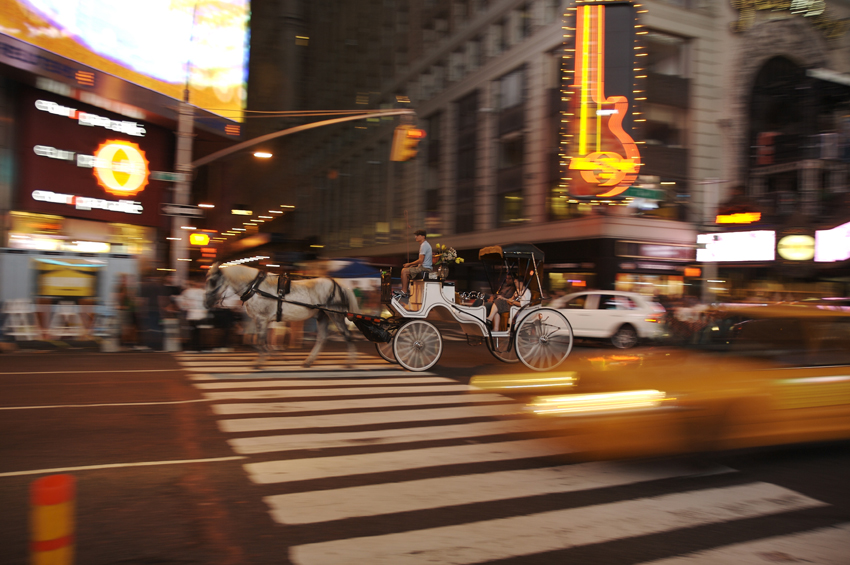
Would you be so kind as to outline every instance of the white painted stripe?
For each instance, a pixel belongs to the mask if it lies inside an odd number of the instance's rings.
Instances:
[[[56,405],[28,406],[6,407],[0,407],[0,410],[27,410],[34,409],[57,408],[81,408],[98,407],[121,406],[140,406],[159,405],[182,404],[202,402],[208,402],[212,399],[194,399],[192,400],[171,401],[151,402],[127,403],[112,403],[90,404]]]
[[[478,406],[455,408],[438,408],[422,410],[406,410],[378,412],[333,414],[299,417],[248,418],[242,419],[220,420],[218,424],[220,430],[224,432],[237,433],[294,429],[315,429],[334,427],[426,421],[504,415],[516,411],[516,404]],[[321,409],[322,403],[314,403],[314,409]]]
[[[57,375],[74,374],[102,374],[107,373],[111,374],[130,373],[148,373],[171,372],[178,372],[182,369],[141,369],[137,370],[123,369],[101,370],[79,370],[31,371],[0,372],[0,376],[5,375],[36,375],[53,374]]]
[[[358,432],[306,434],[244,438],[228,440],[235,452],[244,455],[305,449],[322,449],[376,445],[383,445],[414,442],[476,437],[492,435],[556,429],[563,429],[563,424],[555,419],[526,420],[481,422],[456,425],[407,428]]]
[[[352,379],[378,377],[397,377],[417,375],[425,376],[434,375],[429,372],[420,372],[414,373],[404,370],[395,370],[389,369],[362,371],[350,369],[343,371],[300,370],[296,371],[274,372],[267,371],[252,373],[225,373],[209,374],[203,373],[191,375],[191,380],[198,381],[242,379],[274,379],[300,377],[308,377],[312,379],[335,378],[343,377]]]
[[[373,387],[337,389],[327,389],[315,388],[309,389],[253,391],[211,392],[201,393],[207,398],[218,400],[243,399],[253,400],[257,399],[290,398],[326,396],[352,396],[388,394],[447,392],[469,393],[470,387],[457,383],[452,385],[419,387]]]
[[[681,493],[593,506],[393,534],[358,538],[298,546],[291,549],[291,560],[300,565],[338,564],[343,555],[345,562],[402,565],[432,563],[468,564],[538,553],[728,521],[774,514],[821,506],[826,504],[778,486],[764,483],[754,483],[746,485]]]
[[[231,456],[227,457],[187,460],[172,460],[145,462],[108,464],[85,466],[46,469],[22,471],[0,473],[0,477],[9,477],[42,474],[47,474],[77,471],[83,471],[116,468],[155,466],[177,464],[205,463],[238,460],[246,458],[242,456]]]
[[[370,454],[314,458],[253,463],[243,465],[251,479],[258,484],[289,482],[370,473],[378,473],[444,465],[487,462],[557,455],[567,453],[567,448],[556,441],[541,439],[431,448]]]
[[[366,390],[375,385],[408,385],[442,383],[440,384],[455,383],[455,387],[459,386],[458,382],[447,378],[435,377],[385,378],[376,377],[367,379],[354,379],[350,378],[318,381],[314,379],[288,379],[271,382],[267,381],[249,381],[229,383],[194,383],[195,388],[208,390],[217,389],[250,388],[273,388],[299,386],[323,387],[360,385]],[[423,392],[431,387],[422,387]],[[463,390],[471,390],[469,386]]]
[[[260,369],[253,369],[250,363],[245,363],[238,372],[243,373],[259,372],[272,370],[279,371],[288,371],[306,373],[322,371],[350,371],[354,370],[369,371],[378,371],[385,370],[389,364],[359,365],[348,365],[318,362],[308,368],[304,368],[300,363],[294,363],[290,365],[274,364],[266,364]],[[190,372],[217,373],[230,373],[234,372],[233,368],[224,367],[213,364],[205,367],[184,367],[181,369]]]
[[[274,519],[281,524],[306,524],[351,518],[438,508],[449,506],[611,487],[667,478],[690,476],[694,470],[682,464],[654,462],[650,465],[632,462],[595,462],[564,466],[437,478],[339,489],[269,496],[264,498]],[[731,468],[718,466],[710,472],[714,474],[734,472]]]
[[[519,412],[521,405],[516,404],[512,399],[496,394],[479,394],[471,395],[400,397],[378,398],[360,398],[337,400],[292,402],[215,404],[211,408],[219,415],[283,413],[294,413],[314,410],[329,411],[335,411],[365,408],[435,405],[447,405],[454,404],[492,402],[513,403]]]
[[[846,565],[850,559],[850,524],[845,523],[834,527],[823,528],[809,532],[767,538],[751,542],[730,545],[717,549],[649,562],[643,565],[765,565],[769,563],[815,563],[819,565]]]
[[[185,366],[190,367],[199,367],[213,365],[227,367],[239,367],[253,362],[256,358],[247,358],[244,360],[205,360],[201,361],[197,360],[189,360],[181,359],[180,363]],[[281,359],[277,358],[268,360],[265,366],[273,366],[278,365],[285,366],[300,363],[307,357],[306,353],[296,357],[294,356],[289,359]],[[347,356],[339,356],[327,357],[323,356],[316,360],[317,363],[322,362],[335,361],[333,362],[347,361]],[[377,357],[370,357],[366,359],[359,359],[352,362],[360,364],[362,361],[371,362],[381,361],[386,366],[388,363]]]

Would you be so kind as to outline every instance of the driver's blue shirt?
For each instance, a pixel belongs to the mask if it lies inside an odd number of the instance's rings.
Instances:
[[[425,269],[432,269],[433,265],[432,254],[432,249],[430,245],[427,241],[423,241],[420,247],[419,255],[424,255],[424,260],[421,267]]]

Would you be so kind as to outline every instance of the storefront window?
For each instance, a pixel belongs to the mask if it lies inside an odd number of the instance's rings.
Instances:
[[[655,275],[632,273],[617,273],[615,284],[615,289],[619,291],[630,292],[636,292],[648,296],[682,297],[684,290],[684,280],[682,276],[666,275]]]

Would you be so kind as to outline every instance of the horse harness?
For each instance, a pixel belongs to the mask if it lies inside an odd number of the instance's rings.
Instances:
[[[259,288],[261,284],[269,274],[265,271],[258,271],[257,275],[240,297],[240,300],[244,303],[256,294],[277,302],[276,315],[276,321],[280,322],[282,318],[282,304],[285,302],[303,307],[325,311],[334,313],[347,314],[347,312],[339,312],[318,304],[309,304],[284,299],[290,291],[291,281],[287,272],[279,275],[277,286],[277,295],[274,295]],[[336,297],[337,291],[344,297],[341,287],[334,279],[330,279],[334,286],[334,288],[330,298]]]

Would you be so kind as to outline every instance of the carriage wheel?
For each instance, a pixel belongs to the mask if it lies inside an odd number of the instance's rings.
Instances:
[[[516,347],[511,347],[511,336],[506,337],[493,337],[490,350],[494,357],[505,363],[516,363],[520,361],[517,355]]]
[[[375,342],[376,349],[380,357],[386,361],[393,364],[397,363],[396,359],[393,353],[393,345],[392,340],[388,342]]]
[[[534,311],[524,318],[520,324],[516,336],[516,352],[521,362],[531,369],[539,371],[545,371],[556,367],[564,361],[571,351],[573,344],[573,335],[570,324],[564,316],[556,310],[548,308],[541,308]]]
[[[437,363],[442,353],[443,344],[441,336],[435,325],[423,320],[413,320],[403,325],[396,333],[392,343],[393,353],[397,362],[406,369],[412,371],[425,371]]]

